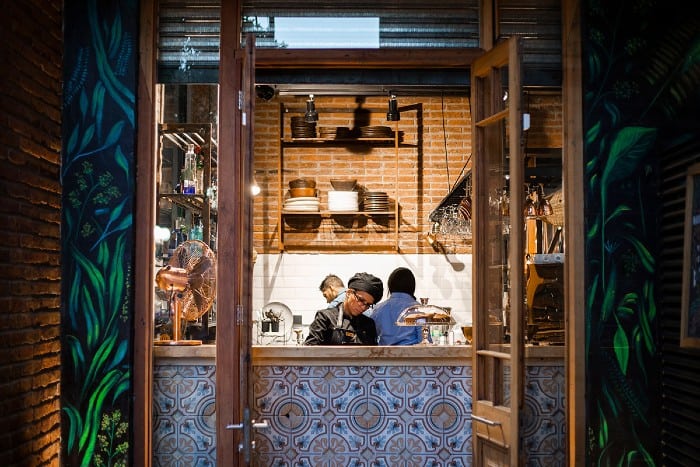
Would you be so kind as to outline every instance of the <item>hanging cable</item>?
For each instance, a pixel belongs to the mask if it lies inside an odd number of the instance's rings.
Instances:
[[[447,192],[449,193],[452,188],[450,181],[449,166],[448,154],[446,129],[444,101],[444,92],[441,92],[441,105],[443,140],[444,147],[445,161],[446,170],[448,187]]]

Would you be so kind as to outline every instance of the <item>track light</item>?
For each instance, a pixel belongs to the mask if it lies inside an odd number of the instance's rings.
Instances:
[[[387,121],[400,121],[400,114],[398,110],[398,106],[397,102],[396,97],[393,93],[390,93],[390,97],[388,103],[389,108],[386,117]]]
[[[314,95],[310,94],[306,104],[307,108],[305,115],[305,122],[312,123],[318,121],[318,114],[315,108]]]

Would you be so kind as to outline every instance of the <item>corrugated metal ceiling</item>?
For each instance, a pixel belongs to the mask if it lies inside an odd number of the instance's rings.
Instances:
[[[256,47],[276,47],[274,40],[274,22],[266,19],[282,16],[327,17],[339,16],[368,16],[380,18],[380,48],[478,48],[478,0],[470,0],[457,3],[452,0],[407,0],[395,1],[359,0],[352,2],[337,0],[320,0],[312,3],[268,0],[249,0],[243,3],[243,33],[256,32]],[[219,56],[220,0],[198,0],[184,1],[160,0],[158,55],[159,81],[165,83],[184,82],[216,82]],[[524,43],[523,65],[526,86],[559,86],[561,81],[561,9],[559,0],[508,0],[498,2],[498,37],[522,36]],[[285,79],[306,79],[302,76],[284,73]],[[425,77],[417,73],[416,79],[426,84]],[[256,24],[255,18],[266,18]]]

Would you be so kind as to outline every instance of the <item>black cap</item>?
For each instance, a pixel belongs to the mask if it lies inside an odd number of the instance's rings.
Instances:
[[[409,294],[413,296],[415,292],[416,282],[413,273],[408,268],[400,267],[394,270],[390,275],[387,282],[389,291],[390,293],[397,292],[401,292]]]
[[[370,294],[374,298],[374,303],[378,303],[382,299],[384,290],[382,281],[378,278],[370,274],[364,272],[355,274],[348,282],[348,287],[358,291],[363,291]]]

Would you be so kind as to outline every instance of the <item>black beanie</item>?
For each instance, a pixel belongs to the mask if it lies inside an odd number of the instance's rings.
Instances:
[[[399,267],[392,272],[389,277],[387,282],[389,291],[390,293],[399,292],[406,293],[413,296],[415,292],[416,282],[413,273],[407,268],[403,267]]]
[[[382,299],[384,290],[382,281],[378,278],[370,274],[364,272],[355,274],[348,282],[348,288],[368,293],[374,298],[374,303],[378,303]]]

